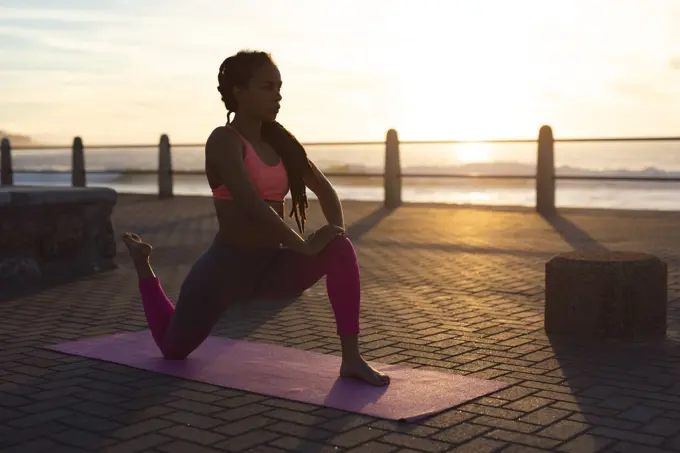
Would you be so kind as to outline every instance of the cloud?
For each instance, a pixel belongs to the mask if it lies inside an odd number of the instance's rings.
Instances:
[[[18,38],[22,40],[35,43],[51,49],[70,52],[110,52],[126,54],[137,49],[132,43],[124,45],[120,43],[108,42],[104,40],[83,39],[79,39],[77,34],[68,34],[31,27],[14,27],[0,26],[0,36],[11,37]]]
[[[118,14],[115,14],[110,11],[78,9],[61,9],[39,8],[24,8],[0,7],[0,17],[4,21],[27,21],[50,22],[63,22],[72,23],[76,22],[95,23],[122,23],[129,22],[130,17]]]
[[[454,7],[428,0],[428,8],[418,8],[407,0],[347,0],[342,8],[313,0],[283,3],[272,0],[143,0],[60,0],[58,8],[53,0],[0,0],[0,62],[0,98],[9,107],[0,111],[0,126],[42,137],[45,133],[68,138],[73,133],[84,134],[92,140],[137,140],[162,130],[192,136],[203,130],[202,121],[224,117],[215,87],[217,67],[224,57],[244,47],[270,50],[283,71],[286,120],[318,136],[355,126],[359,122],[376,129],[376,124],[399,123],[404,111],[431,110],[432,115],[443,117],[454,107],[474,118],[490,96],[496,96],[498,119],[512,111],[540,109],[541,115],[569,111],[568,120],[588,126],[593,118],[581,119],[581,110],[600,103],[605,106],[598,113],[619,107],[612,100],[631,106],[674,105],[673,89],[680,65],[678,21],[663,22],[676,0],[659,0],[642,13],[641,0],[630,0],[626,8],[614,8],[619,0],[602,0],[584,23],[582,16],[593,7],[587,0],[575,0],[579,7],[550,6],[548,23],[544,9],[526,11],[530,4],[543,5],[536,0],[520,0],[498,12],[494,0],[485,0],[486,6],[461,0]],[[601,21],[610,8],[617,13],[606,28],[610,40],[603,39]],[[486,16],[492,5],[497,16],[490,23]],[[320,111],[327,111],[335,119],[331,123]],[[361,4],[362,15],[353,16]],[[419,127],[429,129],[424,119]],[[629,34],[632,25],[639,32]]]
[[[618,99],[621,95],[623,99],[633,99],[645,104],[660,103],[669,98],[671,94],[670,87],[664,86],[660,81],[640,80],[623,80],[612,84],[613,92],[617,94]]]

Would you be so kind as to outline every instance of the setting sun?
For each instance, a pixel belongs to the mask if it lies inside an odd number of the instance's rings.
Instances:
[[[463,143],[458,145],[457,146],[457,160],[462,163],[481,163],[490,162],[492,155],[492,145],[487,143]]]

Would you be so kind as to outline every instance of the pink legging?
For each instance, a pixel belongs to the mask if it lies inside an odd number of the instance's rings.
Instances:
[[[325,276],[328,295],[335,317],[337,335],[357,335],[359,331],[360,291],[360,276],[356,254],[350,239],[344,236],[338,236],[318,255],[310,257],[283,248],[264,255],[260,252],[235,251],[227,246],[213,244],[194,265],[184,281],[176,307],[166,296],[158,278],[143,279],[139,281],[142,303],[152,336],[166,359],[184,359],[204,341],[224,310],[236,298],[281,297],[297,295],[309,288]]]

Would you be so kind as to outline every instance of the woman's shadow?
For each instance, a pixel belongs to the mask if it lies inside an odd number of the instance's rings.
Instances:
[[[330,407],[341,407],[345,410],[356,412],[360,412],[367,406],[375,403],[381,399],[389,389],[390,385],[382,386],[376,386],[368,385],[355,379],[338,376],[324,401],[324,405]]]

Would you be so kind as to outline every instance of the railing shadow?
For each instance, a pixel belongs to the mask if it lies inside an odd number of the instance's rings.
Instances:
[[[660,446],[668,441],[668,434],[664,433],[663,426],[655,427],[655,420],[663,421],[680,406],[680,395],[677,384],[680,373],[680,343],[670,341],[642,342],[595,338],[591,339],[570,338],[565,336],[548,335],[549,346],[541,352],[553,353],[553,358],[535,366],[567,392],[555,388],[556,394],[546,390],[537,391],[533,396],[550,398],[555,396],[556,402],[550,406],[562,420],[556,422],[582,426],[584,431],[589,430],[591,435],[575,440],[571,448],[580,448],[572,451],[601,451],[614,446],[623,449],[618,451],[642,451],[645,447],[626,442],[628,441]]]
[[[346,230],[347,236],[354,242],[359,242],[364,235],[374,228],[381,222],[395,211],[396,209],[382,206],[373,212],[350,225]]]
[[[432,250],[450,253],[462,253],[469,254],[471,253],[489,255],[507,255],[537,258],[548,258],[555,253],[548,250],[513,249],[509,248],[491,247],[459,243],[446,243],[393,241],[376,239],[370,239],[363,242],[367,245],[376,246],[387,248],[399,248],[409,250],[417,249],[424,250]]]

